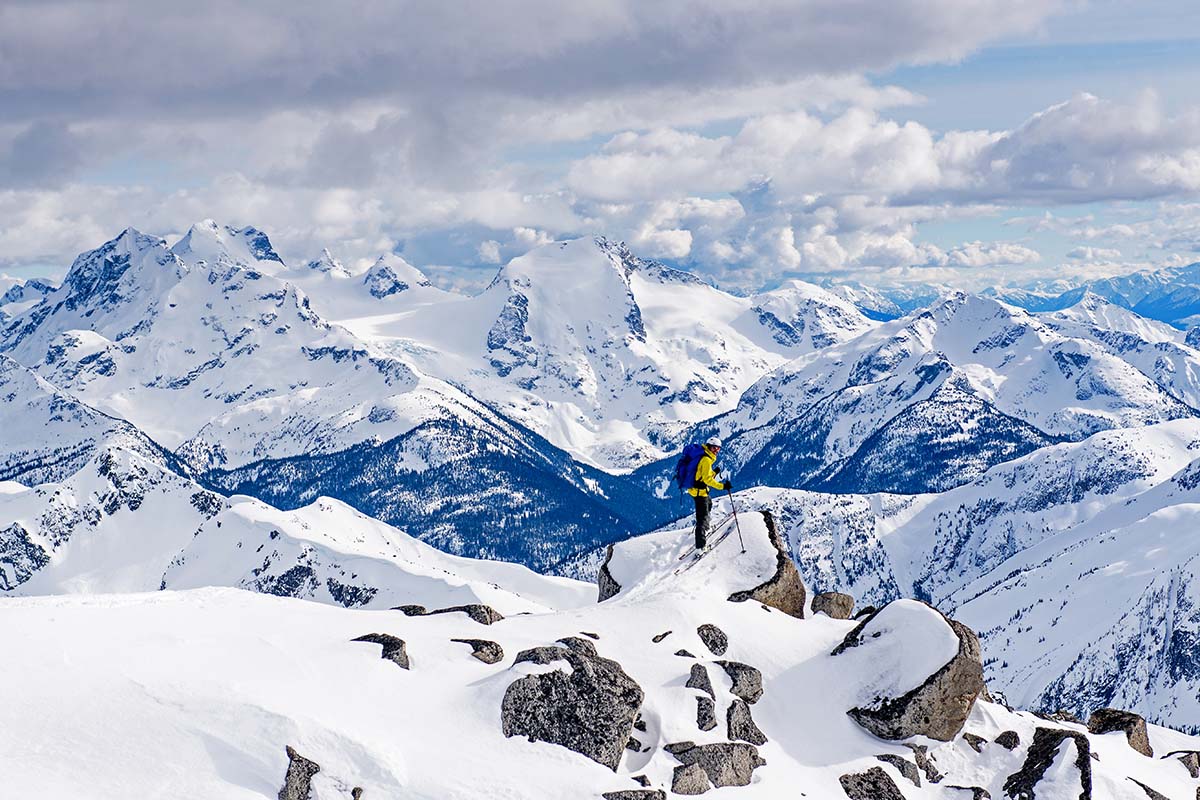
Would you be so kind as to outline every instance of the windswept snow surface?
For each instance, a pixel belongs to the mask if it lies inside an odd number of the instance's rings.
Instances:
[[[409,618],[398,612],[351,609],[224,588],[123,595],[22,598],[1,600],[3,635],[23,644],[0,661],[0,682],[21,688],[0,705],[0,748],[6,755],[5,790],[16,796],[102,800],[152,795],[195,800],[274,797],[287,769],[286,744],[321,766],[311,785],[314,800],[348,797],[353,787],[364,788],[364,796],[451,800],[488,797],[560,798],[639,788],[631,776],[644,775],[653,788],[669,788],[677,761],[663,746],[680,741],[725,742],[725,710],[732,702],[731,683],[696,633],[699,624],[715,624],[729,635],[728,658],[761,669],[764,695],[751,709],[767,740],[750,786],[720,790],[718,796],[842,798],[838,776],[880,766],[911,800],[959,796],[953,785],[976,785],[1001,798],[1006,777],[1019,770],[1036,726],[1081,730],[979,700],[965,728],[989,741],[977,755],[961,737],[945,744],[922,739],[944,780],[916,787],[877,754],[913,758],[911,749],[866,734],[846,713],[866,688],[914,684],[948,652],[947,625],[938,614],[915,602],[901,603],[875,619],[913,646],[899,661],[831,652],[856,623],[819,616],[802,621],[752,602],[730,603],[723,592],[765,566],[763,518],[748,513],[743,521],[749,553],[721,545],[706,564],[672,578],[669,535],[636,546],[623,561],[632,565],[638,553],[661,554],[638,575],[622,572],[633,588],[600,604],[514,616],[484,627],[461,613]],[[644,692],[638,750],[625,750],[616,772],[558,745],[502,735],[500,708],[507,687],[524,675],[568,668],[562,662],[513,664],[520,651],[584,632],[601,656],[615,660]],[[1086,737],[1100,759],[1092,763],[1094,797],[1144,798],[1130,776],[1174,799],[1194,795],[1196,782],[1179,764],[1138,755],[1118,735]],[[696,728],[696,690],[684,686],[693,663],[705,666],[714,685],[718,727],[707,733]],[[411,669],[380,658],[379,645],[350,641],[367,633],[386,633],[405,639]],[[1039,785],[1038,797],[1078,796],[1079,784],[1068,759]],[[454,638],[495,640],[504,648],[504,660],[491,666],[478,661]],[[1156,750],[1200,749],[1200,740],[1152,726],[1149,737]],[[990,741],[1004,730],[1016,731],[1024,745],[1012,753]],[[673,655],[681,647],[696,658]]]

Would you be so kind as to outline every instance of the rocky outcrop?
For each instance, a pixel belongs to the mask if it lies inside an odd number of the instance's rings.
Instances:
[[[283,785],[277,796],[279,800],[307,800],[310,796],[311,779],[316,774],[320,772],[321,768],[317,763],[298,754],[291,746],[287,746],[286,751],[289,761]]]
[[[711,698],[715,698],[714,690],[706,668],[702,665],[697,663],[692,665],[690,675],[685,685],[688,688],[692,688],[706,693]]]
[[[905,800],[904,796],[891,778],[881,767],[872,767],[862,773],[847,774],[840,776],[839,781],[847,797],[851,800]]]
[[[1090,745],[1085,735],[1071,731],[1039,727],[1035,731],[1034,736],[1021,769],[1007,778],[1003,787],[1006,795],[1014,800],[1033,800],[1036,796],[1036,787],[1059,754],[1060,748],[1067,739],[1073,740],[1076,752],[1074,762],[1079,774],[1081,792],[1079,796],[1080,800],[1090,800],[1092,796],[1092,774]]]
[[[913,752],[914,758],[918,767],[925,775],[928,781],[935,784],[941,782],[943,776],[934,764],[933,759],[929,754],[927,746],[910,743],[905,744]]]
[[[472,647],[472,656],[486,664],[494,664],[503,660],[504,654],[501,645],[494,641],[477,639],[451,639],[452,642],[465,644]]]
[[[1131,777],[1127,777],[1127,779],[1138,786],[1150,800],[1171,800],[1166,796],[1145,784]]]
[[[373,633],[352,639],[356,642],[366,642],[381,645],[382,649],[381,658],[391,661],[406,670],[410,669],[410,661],[406,649],[406,644],[404,640],[389,634]]]
[[[656,635],[652,638],[652,642],[656,644],[661,642],[673,632],[669,630],[662,633]]]
[[[915,763],[901,756],[893,754],[883,754],[875,756],[877,759],[894,767],[907,779],[919,788],[921,784],[920,774]]]
[[[644,697],[642,689],[628,676],[617,662],[599,656],[591,642],[573,637],[563,640],[564,646],[544,646],[522,651],[516,657],[513,667],[525,662],[546,665],[561,661],[571,667],[569,672],[558,670],[521,677],[508,686],[502,702],[502,726],[505,736],[526,736],[531,741],[549,742],[581,754],[616,771]]]
[[[741,699],[735,699],[730,704],[727,714],[727,738],[731,741],[743,741],[760,746],[767,743],[767,738],[753,721],[749,705]]]
[[[979,643],[975,633],[960,623],[943,617],[958,639],[959,645],[956,655],[919,686],[898,697],[881,697],[873,707],[852,709],[847,713],[863,727],[880,738],[895,740],[921,735],[948,742],[958,735],[984,685]],[[864,632],[879,612],[860,623],[833,652],[835,656],[862,644]]]
[[[756,601],[798,618],[805,618],[806,590],[795,564],[780,540],[773,516],[767,511],[762,511],[770,541],[776,551],[776,571],[767,581],[752,589],[736,592],[730,595],[728,599],[733,602]]]
[[[997,735],[994,741],[999,745],[1010,751],[1015,749],[1020,743],[1020,735],[1015,731],[1009,730]]]
[[[716,663],[721,666],[730,678],[732,682],[731,693],[751,704],[757,702],[763,694],[762,674],[757,668],[740,662],[730,661],[717,661]]]
[[[621,591],[622,587],[613,577],[609,569],[609,565],[612,559],[614,551],[614,546],[610,544],[607,548],[606,557],[597,574],[598,594],[598,602],[602,602],[616,595]],[[656,642],[661,640],[656,638]]]
[[[603,800],[666,800],[666,793],[661,790],[638,789],[607,792],[602,794]]]
[[[717,725],[715,706],[714,700],[710,697],[696,696],[697,706],[697,727],[702,731],[708,731],[714,729]]]
[[[1196,751],[1173,751],[1163,758],[1168,758],[1175,757],[1186,769],[1193,779],[1200,778],[1200,752]]]
[[[419,605],[411,604],[396,607],[392,610],[400,611],[407,616],[427,616],[461,612],[467,614],[473,621],[485,625],[490,625],[502,620],[504,616],[491,607],[484,604],[470,604],[450,607],[429,611]]]
[[[694,763],[674,768],[671,793],[682,795],[695,795],[702,794],[708,791],[711,785],[703,768],[698,763]]]
[[[851,619],[854,605],[854,598],[847,594],[836,592],[823,592],[814,596],[812,603],[812,613],[824,613],[831,618],[842,620]]]
[[[697,630],[697,634],[706,647],[716,656],[724,655],[728,647],[728,637],[721,629],[714,625],[706,623],[699,626]]]
[[[981,753],[983,745],[987,743],[987,739],[983,737],[967,732],[963,734],[963,738],[976,753]]]
[[[1124,732],[1130,747],[1148,757],[1153,757],[1153,750],[1150,744],[1144,718],[1132,712],[1115,709],[1103,708],[1093,712],[1087,723],[1088,731],[1093,734],[1103,734],[1115,731]]]
[[[758,755],[757,748],[750,744],[742,743],[721,743],[698,746],[691,741],[666,745],[665,749],[681,762],[682,766],[675,768],[671,790],[678,794],[700,794],[712,787],[739,786],[749,785],[754,770],[767,762]]]

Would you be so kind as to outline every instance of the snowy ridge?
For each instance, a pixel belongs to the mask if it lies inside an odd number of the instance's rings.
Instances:
[[[957,631],[935,610],[911,600],[891,604],[865,624],[862,643],[845,648],[859,623],[817,615],[801,619],[755,602],[729,602],[724,593],[767,566],[765,519],[752,511],[742,520],[749,553],[726,552],[705,574],[675,582],[689,594],[653,590],[671,563],[645,562],[637,575],[613,564],[631,588],[599,603],[507,617],[484,625],[462,613],[410,617],[398,611],[371,611],[226,589],[83,597],[21,598],[6,604],[6,623],[24,645],[0,663],[0,679],[24,690],[0,708],[0,747],[16,756],[5,785],[17,792],[107,800],[150,785],[179,798],[251,798],[278,793],[295,757],[310,765],[301,791],[319,800],[351,795],[426,798],[502,796],[553,798],[638,790],[712,791],[709,776],[726,786],[718,796],[763,798],[783,796],[945,798],[978,790],[1003,798],[1006,787],[1028,785],[1039,797],[1080,796],[1134,798],[1147,796],[1134,780],[1170,798],[1194,795],[1197,782],[1175,758],[1148,757],[1134,750],[1123,733],[1089,734],[1081,725],[1043,719],[977,698],[945,741],[922,736],[891,742],[872,735],[846,713],[884,695],[928,684],[946,658],[958,658]],[[557,689],[524,707],[550,722],[530,737],[508,698],[549,680]],[[1200,749],[1199,739],[1149,725],[1147,743],[1157,755]],[[670,534],[618,547],[617,560],[633,566],[638,552],[667,554]],[[895,794],[848,794],[862,777],[882,782]],[[87,671],[62,656],[64,647],[91,654]],[[703,772],[686,768],[697,752],[705,757]],[[64,768],[86,752],[88,769]],[[401,643],[390,656],[372,641]],[[32,743],[60,741],[53,753]],[[1039,757],[1047,734],[1055,743]]]
[[[169,456],[132,425],[104,414],[62,392],[13,360],[0,353],[0,406],[4,422],[4,432],[0,440],[0,480],[20,481],[28,485],[61,480],[74,474],[104,446],[117,446],[136,452],[162,466],[170,461]]]
[[[932,308],[884,325],[842,345],[829,347],[779,368],[747,390],[735,411],[717,421],[717,428],[732,438],[730,452],[750,482],[770,485],[823,487],[837,491],[878,489],[908,492],[944,489],[979,475],[990,466],[1062,439],[1078,439],[1104,429],[1135,426],[1195,415],[1197,411],[1146,375],[1089,338],[1072,338],[1024,312],[991,300],[959,293],[946,297]],[[941,447],[948,455],[931,460],[918,445]],[[1187,368],[1200,365],[1189,354],[1180,352]],[[901,466],[887,471],[889,460]]]

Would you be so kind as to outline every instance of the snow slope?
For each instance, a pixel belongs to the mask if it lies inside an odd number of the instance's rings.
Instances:
[[[594,592],[565,579],[540,576],[517,564],[499,563],[482,568],[480,562],[447,555],[335,500],[323,497],[295,511],[282,511],[249,497],[224,498],[128,450],[106,447],[66,481],[29,487],[14,483],[0,483],[0,590],[21,595],[132,592],[211,586],[232,586],[353,607],[385,608],[407,603],[417,596],[440,607],[487,602],[507,614],[570,607],[594,597]]]
[[[942,778],[916,785],[896,768],[914,757],[907,745],[876,739],[844,713],[875,689],[918,685],[948,651],[945,621],[928,607],[906,600],[875,618],[883,638],[833,657],[832,652],[857,623],[819,616],[801,620],[751,602],[728,603],[724,591],[766,567],[763,517],[749,512],[743,522],[749,551],[744,559],[734,550],[675,578],[669,574],[671,535],[633,546],[664,557],[624,576],[632,588],[600,604],[514,616],[484,627],[461,613],[410,618],[398,612],[350,609],[229,589],[83,597],[1,599],[3,633],[24,646],[0,660],[0,682],[22,688],[0,706],[0,747],[9,757],[4,787],[18,796],[112,798],[158,795],[181,799],[274,797],[285,779],[288,745],[321,767],[311,784],[313,800],[348,797],[357,786],[366,798],[594,797],[603,792],[641,788],[631,777],[641,774],[652,788],[668,788],[678,761],[665,745],[689,740],[702,745],[726,741],[725,710],[733,705],[732,683],[697,633],[700,624],[714,624],[728,635],[727,658],[761,670],[763,696],[749,708],[767,741],[756,749],[763,760],[747,787],[716,790],[719,797],[845,797],[838,777],[879,767],[909,800],[970,796],[952,786],[977,786],[1000,798],[1009,775],[1019,772],[1037,727],[1080,733],[1080,728],[977,700],[964,731],[985,738],[978,754],[962,736],[944,743],[918,737]],[[566,669],[564,663],[515,663],[520,652],[565,638],[612,661],[641,689],[636,750],[625,750],[615,771],[559,745],[503,735],[501,707],[508,687],[525,677]],[[1146,798],[1130,777],[1173,799],[1193,796],[1198,782],[1174,759],[1149,758],[1132,751],[1121,734],[1080,735],[1099,760],[1087,759],[1094,798]],[[1069,740],[1037,787],[1037,797],[1078,797],[1081,781]],[[718,725],[707,733],[697,728],[696,701],[705,691],[684,685],[694,665],[710,675]],[[378,645],[353,640],[368,633],[387,633],[405,640],[409,669],[381,658]],[[1200,747],[1200,740],[1151,726],[1149,740],[1159,754]],[[482,664],[458,638],[496,641],[504,650],[499,663]],[[1011,752],[992,740],[1011,729],[1021,741]]]
[[[171,459],[134,426],[104,414],[62,392],[10,358],[0,354],[0,410],[4,427],[0,434],[0,480],[14,480],[29,484],[61,480],[73,474],[103,446],[108,445],[129,449],[161,465],[166,465]]]

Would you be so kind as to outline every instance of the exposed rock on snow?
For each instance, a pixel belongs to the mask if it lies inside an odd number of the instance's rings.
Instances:
[[[883,754],[875,756],[881,761],[894,767],[907,779],[919,788],[921,784],[920,774],[915,763],[901,756],[894,754]]]
[[[564,647],[544,646],[522,651],[516,658],[513,669],[526,662],[544,666],[563,660],[570,668],[569,673],[560,670],[526,675],[516,680],[506,690],[502,705],[502,728],[505,736],[527,736],[529,740],[553,743],[583,755],[616,771],[644,697],[642,689],[616,662],[599,656],[589,642],[571,637]]]
[[[502,646],[493,641],[477,639],[456,639],[450,640],[454,642],[466,644],[473,648],[472,656],[486,664],[495,664],[502,660],[504,656]]]
[[[397,607],[392,610],[399,610],[407,616],[424,616],[453,613],[464,613],[474,621],[484,625],[490,625],[504,619],[504,616],[486,604],[470,604],[427,611],[423,606],[411,604]]]
[[[917,734],[947,742],[958,735],[977,698],[984,688],[978,639],[968,628],[915,601],[895,601],[859,624],[832,653],[836,656],[850,652],[867,659],[883,674],[868,702],[849,711],[851,717],[870,732],[885,739],[904,739]],[[940,667],[922,677],[920,673],[944,659]],[[916,687],[905,690],[904,686],[918,681]]]
[[[754,722],[749,706],[744,700],[739,698],[732,701],[728,708],[727,715],[727,736],[732,741],[743,741],[760,746],[766,744],[767,738]]]
[[[1019,771],[1009,776],[1004,783],[1004,789],[1008,796],[1017,800],[1033,800],[1037,795],[1037,787],[1059,755],[1060,748],[1068,739],[1074,743],[1075,757],[1073,762],[1078,778],[1076,785],[1081,791],[1078,796],[1082,800],[1089,800],[1092,796],[1092,764],[1090,743],[1083,734],[1065,730],[1038,727],[1035,732],[1024,762]]]
[[[652,642],[656,644],[661,642],[668,636],[673,632],[671,631],[666,631],[652,637]]]
[[[728,638],[724,632],[714,625],[706,623],[699,626],[697,630],[697,634],[706,647],[715,655],[719,656],[724,655],[728,647]]]
[[[1126,711],[1104,707],[1093,712],[1089,718],[1087,725],[1089,733],[1102,734],[1118,731],[1124,732],[1130,747],[1148,757],[1153,757],[1153,750],[1149,742],[1145,720],[1139,715]]]
[[[378,644],[382,646],[381,658],[391,661],[406,670],[410,669],[410,661],[407,653],[405,641],[390,634],[370,633],[356,638],[352,641]]]
[[[611,792],[606,792],[602,794],[603,800],[666,800],[666,794],[661,790],[636,789]]]
[[[851,619],[854,605],[854,598],[847,594],[836,592],[823,592],[814,596],[812,603],[812,613],[824,613],[833,619]]]
[[[747,600],[753,600],[778,609],[798,618],[804,618],[806,597],[806,590],[802,579],[792,559],[783,545],[777,533],[774,519],[769,511],[763,511],[762,515],[770,543],[776,550],[776,566],[774,574],[765,582],[752,589],[736,592],[730,595],[729,600],[733,602],[743,602]]]
[[[618,594],[622,587],[613,577],[609,569],[609,564],[612,559],[614,551],[614,545],[608,545],[605,560],[598,571],[597,575],[598,593],[598,602],[602,602]],[[655,638],[656,644],[671,633],[669,631]]]
[[[732,682],[731,693],[751,704],[757,702],[762,696],[763,692],[762,673],[755,667],[735,661],[718,661],[717,664],[721,666],[730,678]]]
[[[851,800],[906,800],[890,776],[881,767],[872,767],[862,773],[858,773],[842,775],[839,779],[847,797]]]
[[[715,705],[714,699],[710,697],[697,696],[697,727],[702,731],[708,731],[714,729],[717,725]]]
[[[664,748],[684,765],[675,769],[672,785],[672,791],[679,794],[698,794],[708,790],[709,784],[718,788],[728,786],[745,786],[749,784],[754,770],[767,763],[758,754],[757,748],[750,744],[740,743],[720,743],[696,746],[693,742],[682,742],[668,745]]]
[[[298,754],[291,746],[287,746],[286,751],[289,761],[284,783],[278,794],[278,800],[309,800],[312,777],[321,771],[320,765]]]
[[[906,746],[913,752],[914,758],[918,767],[925,775],[927,780],[931,783],[938,783],[944,778],[933,762],[932,758],[929,754],[927,746],[913,743],[906,743]]]
[[[1151,800],[1171,800],[1166,796],[1143,783],[1131,777],[1126,778],[1142,789],[1146,796]]]
[[[970,745],[975,752],[981,753],[984,745],[988,743],[988,740],[983,737],[966,731],[963,735],[964,740]]]
[[[673,654],[680,657],[691,658],[696,658],[696,656],[689,651],[685,649],[679,649]]]
[[[1200,778],[1200,752],[1194,751],[1173,751],[1163,758],[1177,757],[1178,761],[1184,766],[1192,778]]]
[[[688,688],[693,688],[705,692],[711,698],[715,698],[714,690],[706,668],[704,665],[696,663],[692,665],[690,675],[685,685]]]
[[[1003,732],[995,737],[995,743],[1011,751],[1020,745],[1020,735],[1015,731],[1009,730]]]

